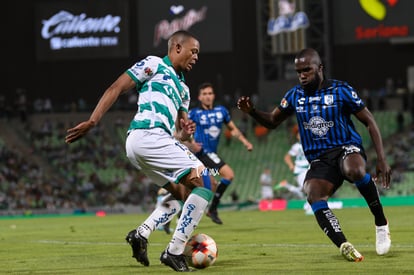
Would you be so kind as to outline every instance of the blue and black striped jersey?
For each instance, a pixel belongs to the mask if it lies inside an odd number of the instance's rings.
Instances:
[[[223,123],[226,124],[231,121],[231,117],[229,111],[223,106],[219,105],[211,109],[194,108],[189,111],[189,119],[193,120],[196,124],[196,130],[194,136],[195,141],[202,144],[203,152],[208,153],[212,152],[217,153],[217,149],[219,141],[221,134]]]
[[[311,93],[306,93],[299,84],[286,93],[279,106],[279,109],[290,114],[296,114],[298,124],[303,148],[308,161],[312,161],[327,150],[345,145],[355,145],[363,150],[361,137],[356,130],[350,115],[357,113],[365,107],[364,103],[353,88],[348,83],[336,80],[326,80],[321,89]]]

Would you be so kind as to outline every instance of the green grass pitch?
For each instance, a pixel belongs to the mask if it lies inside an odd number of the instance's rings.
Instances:
[[[389,220],[393,242],[391,251],[386,256],[377,256],[375,252],[375,229],[372,216],[367,208],[349,208],[334,211],[340,220],[343,230],[348,238],[365,257],[364,261],[358,263],[348,262],[340,255],[338,250],[323,233],[318,226],[313,216],[306,216],[302,210],[291,210],[271,212],[261,212],[253,210],[233,211],[222,211],[221,215],[224,225],[215,225],[208,217],[204,217],[195,232],[207,234],[214,238],[218,246],[218,259],[214,265],[204,270],[198,270],[197,274],[333,274],[414,274],[414,230],[413,207],[386,207],[385,210]],[[162,274],[175,272],[159,262],[159,255],[172,237],[161,231],[154,232],[149,241],[149,251],[150,267],[145,267],[137,263],[131,256],[131,250],[124,240],[126,233],[142,222],[148,215],[140,214],[116,214],[97,217],[92,215],[21,218],[0,218],[0,274]]]

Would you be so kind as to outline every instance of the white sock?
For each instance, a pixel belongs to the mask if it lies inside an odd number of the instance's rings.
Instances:
[[[144,238],[148,239],[150,235],[158,226],[163,225],[172,220],[175,215],[178,214],[181,209],[181,202],[177,200],[173,199],[166,202],[161,203],[141,225],[137,228],[137,232]]]
[[[285,186],[286,189],[291,192],[295,194],[299,197],[304,197],[304,196],[302,192],[302,188],[300,187],[295,186],[289,183],[288,182]]]
[[[197,226],[201,219],[204,214],[204,212],[208,205],[209,201],[197,194],[191,193],[187,199],[182,209],[182,213],[179,220],[173,236],[168,247],[168,252],[175,255],[179,255],[184,252],[185,244],[190,237],[194,230]]]

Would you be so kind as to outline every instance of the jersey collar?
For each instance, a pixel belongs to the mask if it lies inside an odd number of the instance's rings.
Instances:
[[[169,66],[171,66],[174,70],[175,72],[175,70],[169,57],[167,56],[169,55],[165,56],[163,59],[163,63],[164,62]],[[176,72],[178,77],[183,81],[185,81],[184,75],[183,72],[178,73]]]

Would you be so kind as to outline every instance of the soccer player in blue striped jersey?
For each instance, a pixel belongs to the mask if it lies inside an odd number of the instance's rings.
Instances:
[[[307,48],[297,54],[294,61],[297,74],[300,84],[294,87],[287,92],[278,106],[271,112],[264,112],[255,109],[249,97],[241,96],[238,101],[238,108],[251,116],[268,128],[276,128],[291,115],[295,115],[297,120],[303,148],[306,156],[311,165],[305,178],[304,189],[317,221],[320,227],[336,246],[340,248],[341,254],[349,261],[362,261],[363,257],[346,238],[336,216],[328,206],[328,200],[342,184],[345,179],[354,184],[365,199],[373,215],[376,228],[376,251],[378,255],[383,255],[389,252],[391,244],[388,222],[385,216],[374,179],[376,178],[383,188],[389,188],[391,177],[391,168],[386,162],[381,135],[378,127],[372,114],[367,108],[354,89],[346,82],[324,78],[323,67],[319,54],[313,49]],[[376,177],[367,173],[366,164],[366,157],[360,136],[354,126],[351,115],[355,117],[367,127],[377,156]]]
[[[194,108],[189,111],[189,119],[196,123],[196,128],[192,142],[186,144],[211,172],[216,172],[220,175],[221,179],[211,203],[207,214],[216,224],[223,224],[222,220],[219,218],[217,209],[224,192],[232,182],[234,178],[234,172],[230,166],[217,154],[218,145],[222,132],[223,124],[229,129],[233,137],[237,138],[246,148],[250,152],[254,147],[241,132],[232,120],[228,109],[221,105],[214,106],[215,96],[214,90],[212,84],[207,82],[200,85],[198,91],[198,99],[200,103],[200,107]]]

